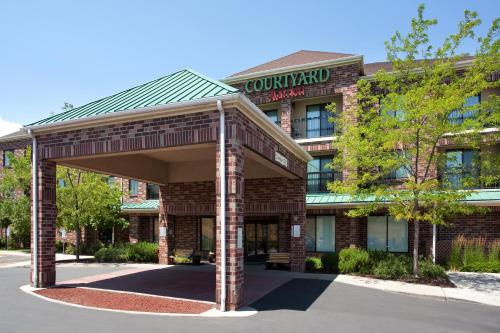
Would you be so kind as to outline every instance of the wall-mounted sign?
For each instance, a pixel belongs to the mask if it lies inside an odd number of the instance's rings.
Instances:
[[[273,102],[286,98],[290,97],[303,96],[305,95],[305,88],[303,87],[296,87],[298,88],[283,89],[271,91],[270,94],[271,101]]]
[[[167,228],[164,226],[163,226],[159,228],[159,236],[162,237],[166,237],[167,235]]]
[[[247,81],[244,86],[246,92],[248,93],[265,91],[290,88],[294,88],[294,87],[326,82],[330,77],[330,69],[312,69],[312,70],[286,74],[251,80]]]
[[[300,236],[300,225],[292,225],[292,237],[297,238],[301,237]]]
[[[283,155],[277,151],[275,153],[275,161],[282,165],[286,167],[288,167],[288,159]]]
[[[242,249],[243,247],[243,231],[241,227],[238,227],[237,230],[237,247],[238,249]]]

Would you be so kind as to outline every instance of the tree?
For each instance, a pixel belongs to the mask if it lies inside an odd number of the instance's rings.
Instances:
[[[59,184],[57,188],[57,206],[58,210],[57,221],[58,227],[63,227],[67,230],[75,231],[76,237],[75,252],[77,260],[79,260],[82,228],[88,228],[92,230],[98,230],[104,228],[113,226],[122,228],[127,225],[127,221],[120,217],[120,205],[121,191],[114,185],[110,185],[106,182],[107,177],[96,173],[58,166],[57,171],[57,177]]]
[[[459,22],[457,32],[448,36],[439,47],[435,48],[430,41],[428,33],[430,28],[437,24],[437,20],[424,18],[424,5],[418,7],[418,16],[412,19],[409,33],[405,35],[398,32],[386,43],[387,56],[393,67],[392,73],[381,70],[374,75],[373,80],[365,79],[358,81],[358,107],[354,115],[345,113],[338,116],[342,132],[333,145],[339,150],[330,167],[337,170],[348,170],[348,175],[341,181],[332,182],[328,187],[333,192],[350,194],[353,198],[368,201],[366,205],[350,210],[348,216],[353,217],[366,216],[378,210],[385,209],[397,220],[405,219],[413,224],[414,232],[413,259],[413,274],[418,277],[419,233],[421,223],[446,224],[446,218],[458,214],[470,214],[478,210],[464,202],[478,184],[498,182],[500,160],[486,146],[497,142],[498,132],[482,133],[484,127],[498,127],[500,118],[499,97],[493,96],[477,105],[469,106],[466,99],[490,88],[499,88],[499,82],[490,76],[499,70],[499,19],[495,19],[486,36],[476,38],[474,30],[482,23],[475,12],[465,11],[463,20]],[[455,159],[440,147],[446,141],[457,147],[469,147],[477,151],[472,167],[481,167],[480,175],[464,172],[459,181],[452,175],[438,175],[435,170],[442,170],[445,165],[453,165]],[[460,66],[464,57],[458,52],[466,39],[472,39],[479,46],[471,65]],[[386,181],[387,176],[396,170],[403,170],[404,179],[396,186]],[[335,113],[335,106],[330,104],[329,109]]]
[[[29,246],[30,242],[31,219],[30,204],[31,170],[31,149],[28,145],[24,155],[15,156],[12,152],[7,152],[10,162],[10,167],[2,169],[0,188],[0,227],[5,228],[11,225],[13,242],[25,247]]]

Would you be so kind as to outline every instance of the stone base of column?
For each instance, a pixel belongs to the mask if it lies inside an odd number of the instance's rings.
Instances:
[[[56,281],[56,271],[55,267],[51,267],[40,270],[39,269],[38,275],[39,279],[38,280],[38,288],[45,288],[50,287],[55,285]],[[34,285],[34,281],[33,270],[31,270],[30,275],[31,286],[33,287]]]
[[[244,290],[243,286],[235,288],[230,288],[228,285],[226,292],[226,311],[236,311],[244,305]],[[217,299],[216,307],[219,311],[221,309],[220,298],[220,289],[218,286],[216,289],[216,301]]]

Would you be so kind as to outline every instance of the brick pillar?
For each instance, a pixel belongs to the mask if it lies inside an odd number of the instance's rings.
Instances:
[[[357,87],[355,83],[350,86],[346,87],[342,89],[342,113],[347,116],[350,122],[355,123],[357,122],[356,116],[357,106],[357,96],[356,98],[357,91]],[[344,169],[342,173],[343,179],[347,179],[350,173],[354,173],[357,171],[353,170]],[[342,129],[339,130],[342,131]]]
[[[139,222],[139,216],[137,215],[130,215],[129,218],[129,242],[131,243],[135,243],[139,242],[139,227],[140,229]]]
[[[281,126],[284,131],[290,135],[292,135],[292,104],[291,99],[287,98],[287,99],[282,99],[280,108],[281,112]]]
[[[220,221],[220,176],[219,172],[220,168],[219,149],[220,145],[217,145],[217,157],[216,162],[217,178],[216,190],[217,204],[216,265],[216,300],[217,306],[220,306],[221,276],[221,256],[220,247],[221,243],[220,234],[221,223],[226,223],[226,310],[235,310],[243,304],[244,300],[244,258],[243,239],[240,240],[242,246],[238,246],[238,233],[242,236],[244,224],[244,179],[243,175],[244,163],[244,156],[242,143],[236,137],[236,127],[234,124],[232,128],[228,126],[227,134],[231,133],[226,140],[226,221]]]
[[[296,182],[296,189],[297,193],[302,193],[303,200],[298,203],[298,208],[297,212],[293,213],[291,217],[291,240],[290,244],[291,250],[291,261],[290,270],[294,272],[304,272],[305,270],[306,247],[305,242],[305,234],[306,212],[305,202],[306,184],[306,179],[300,179],[289,182]],[[300,234],[295,234],[298,230]]]
[[[168,209],[166,199],[168,188],[167,186],[160,186],[159,191],[159,231],[159,264],[171,264],[170,256],[172,249],[171,250],[172,243],[169,234],[173,234],[173,230],[169,229],[173,227],[172,219],[173,221],[173,216],[168,214]]]
[[[57,217],[56,198],[56,163],[50,161],[42,160],[37,164],[38,183],[35,189],[38,194],[38,211],[32,213],[36,213],[38,218],[38,235],[34,235],[34,229],[32,232],[32,248],[30,280],[33,286],[34,280],[34,265],[37,265],[38,274],[38,287],[45,287],[54,286],[56,279],[55,253],[56,217]],[[37,237],[38,243],[38,260],[34,264],[33,249],[33,237]]]

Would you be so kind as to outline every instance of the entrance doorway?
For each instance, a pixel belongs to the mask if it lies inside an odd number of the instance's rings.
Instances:
[[[278,252],[278,223],[277,219],[273,219],[253,220],[245,222],[245,256],[248,261],[265,261],[267,254]]]

